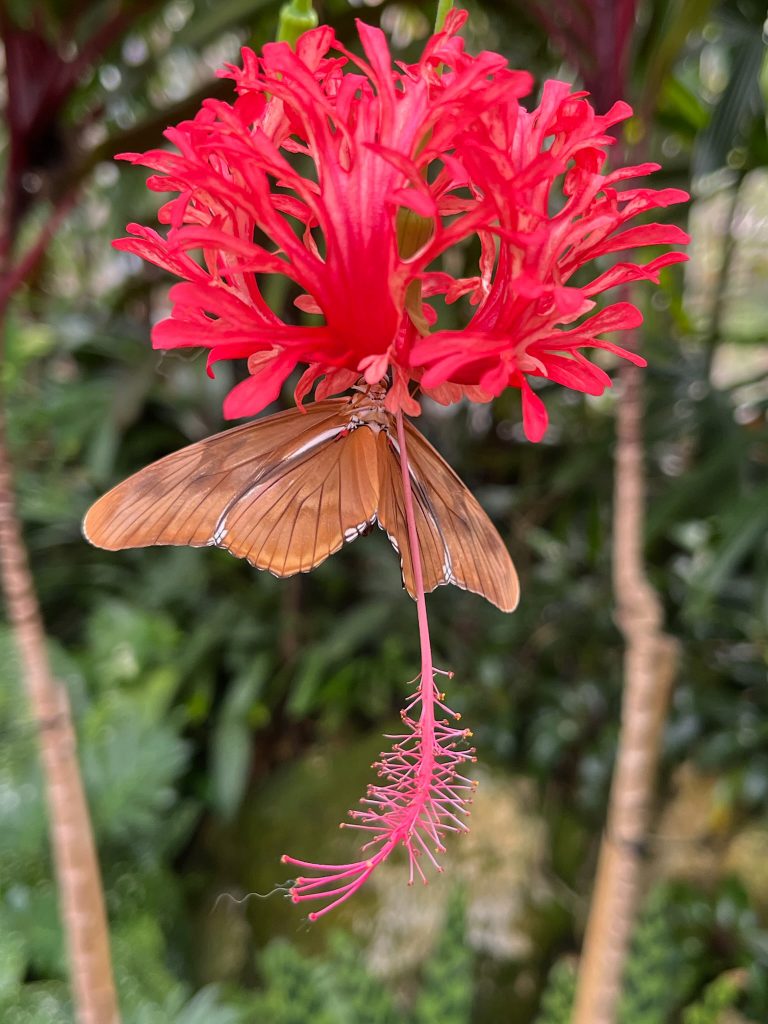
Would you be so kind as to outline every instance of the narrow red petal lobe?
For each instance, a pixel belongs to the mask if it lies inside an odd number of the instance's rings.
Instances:
[[[521,383],[522,395],[523,426],[526,436],[530,441],[539,442],[544,435],[548,425],[548,415],[543,401],[538,395],[534,393],[527,381]]]

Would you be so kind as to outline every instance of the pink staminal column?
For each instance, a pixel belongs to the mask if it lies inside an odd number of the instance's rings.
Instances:
[[[468,832],[467,818],[475,784],[460,772],[466,762],[474,762],[474,749],[466,745],[471,732],[456,725],[461,717],[446,705],[434,677],[452,675],[433,666],[418,538],[415,522],[407,446],[401,411],[397,415],[397,435],[403,481],[404,501],[415,587],[422,663],[416,691],[410,695],[401,716],[403,732],[386,737],[394,742],[391,750],[384,752],[374,764],[380,783],[370,785],[360,808],[350,812],[351,820],[340,827],[359,829],[369,836],[362,849],[365,859],[336,865],[307,862],[285,855],[282,861],[311,873],[295,879],[290,896],[294,903],[313,901],[326,904],[307,916],[312,922],[351,897],[400,843],[406,848],[409,862],[409,885],[418,877],[426,883],[427,879],[421,861],[425,858],[437,871],[443,871],[437,857],[445,851],[444,840],[448,834]]]

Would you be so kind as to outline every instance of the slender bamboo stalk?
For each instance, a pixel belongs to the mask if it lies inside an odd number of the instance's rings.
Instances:
[[[73,1001],[78,1024],[119,1024],[120,1019],[111,965],[109,941],[102,885],[92,828],[77,758],[76,742],[66,689],[54,678],[47,652],[45,631],[17,511],[11,462],[7,441],[4,395],[0,389],[0,585],[20,659],[23,681],[33,720],[37,724],[54,870],[56,877],[61,919],[69,958]],[[0,369],[4,356],[7,312],[13,296],[38,266],[48,245],[75,200],[74,189],[63,195],[28,250],[13,260],[14,234],[7,205],[0,246]],[[10,195],[13,185],[10,173],[5,195]]]
[[[54,678],[47,652],[45,630],[19,522],[6,437],[3,397],[0,393],[0,584],[21,662],[23,679],[32,715],[37,724],[50,831],[52,858],[57,882],[62,924],[69,958],[75,1015],[79,1024],[119,1024],[120,1019],[110,959],[109,939],[102,884],[92,828],[77,758],[76,741],[66,689]],[[56,198],[53,210],[27,251],[18,254],[18,215],[13,198],[17,193],[24,166],[14,149],[27,154],[29,140],[10,130],[10,112],[14,104],[23,103],[28,91],[26,66],[6,67],[6,102],[2,112],[10,140],[10,153],[6,153],[5,183],[0,228],[0,366],[2,362],[7,310],[12,299],[38,266],[49,244],[76,199],[79,184],[93,163],[88,161],[79,168],[64,165],[60,184],[50,190]],[[127,12],[121,5],[79,46],[77,60],[68,64],[58,62],[56,103],[62,106],[86,66],[93,63],[139,17],[153,6],[153,0],[137,0]],[[0,35],[6,44],[24,31],[14,23],[4,0],[0,0]],[[73,4],[63,30],[64,39],[74,37],[79,20],[89,4]],[[27,129],[34,134],[32,121]]]
[[[29,704],[37,726],[50,828],[50,835],[62,920],[69,950],[74,1000],[78,1024],[119,1024],[119,1015],[109,956],[107,924],[98,863],[87,805],[77,760],[76,743],[66,689],[53,676],[47,652],[45,634],[25,547],[18,522],[3,422],[0,419],[0,573],[8,615],[18,648]]]
[[[642,422],[643,416],[642,371],[630,364],[621,370],[622,395],[618,404],[613,531],[613,575],[618,624],[625,639],[624,686],[620,733],[609,800],[606,828],[601,844],[596,877],[579,970],[573,1024],[615,1024],[623,973],[642,880],[643,857],[652,808],[658,758],[669,697],[678,662],[677,642],[663,632],[661,602],[648,580],[642,552],[645,510],[645,479]]]

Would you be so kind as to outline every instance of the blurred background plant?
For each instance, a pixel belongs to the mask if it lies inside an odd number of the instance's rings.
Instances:
[[[515,396],[472,410],[431,410],[423,427],[495,518],[521,570],[525,600],[512,618],[448,587],[430,598],[440,661],[455,670],[455,703],[474,730],[483,770],[471,834],[449,853],[446,877],[409,891],[397,869],[327,923],[307,929],[287,899],[249,897],[287,882],[277,858],[286,849],[348,860],[348,838],[334,826],[355,800],[418,660],[411,604],[400,589],[396,561],[379,532],[354,543],[310,576],[280,582],[219,552],[161,549],[111,555],[88,548],[79,535],[79,518],[98,493],[149,461],[220,428],[227,369],[209,381],[201,358],[152,352],[148,327],[163,312],[168,281],[108,246],[128,221],[151,217],[143,172],[113,165],[112,153],[156,144],[163,127],[195,112],[202,97],[229,89],[213,72],[245,43],[257,47],[274,36],[278,4],[261,0],[88,3],[5,0],[5,30],[33,31],[67,65],[83,58],[64,95],[36,90],[39,132],[13,198],[23,241],[32,240],[59,203],[72,203],[10,311],[3,375],[20,507],[57,675],[69,691],[105,882],[118,990],[125,1024],[323,1021],[432,1024],[567,1021],[617,734],[622,644],[613,620],[609,558],[615,390],[600,400],[547,395],[553,423],[540,446],[525,443]],[[656,83],[656,99],[630,127],[664,166],[663,183],[693,188],[691,264],[668,272],[647,309],[642,344],[647,357],[648,562],[682,658],[664,742],[661,793],[645,855],[645,896],[625,977],[620,1024],[759,1022],[768,1019],[768,346],[765,311],[768,202],[763,7],[756,0],[640,2],[626,51],[632,81]],[[20,689],[17,653],[5,628],[0,637],[0,1008],[14,1024],[72,1022],[32,722]],[[538,76],[577,77],[574,55],[523,5],[472,3],[467,45],[500,50]],[[354,16],[382,24],[398,57],[407,61],[431,29],[433,6],[393,1],[359,7],[333,0],[316,9],[349,42]],[[95,58],[83,52],[84,40],[105,23],[113,26]],[[43,84],[40,59],[29,62],[28,82]],[[275,293],[270,301],[289,308],[293,295]],[[61,45],[74,18],[82,34]]]

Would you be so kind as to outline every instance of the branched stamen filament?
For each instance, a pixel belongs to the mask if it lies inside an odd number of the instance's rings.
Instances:
[[[424,857],[438,872],[443,870],[435,855],[445,852],[444,837],[469,831],[464,819],[476,785],[458,772],[458,768],[474,758],[474,750],[465,745],[472,732],[452,725],[461,718],[444,703],[445,695],[436,685],[435,675],[451,678],[453,674],[433,667],[419,545],[415,523],[406,438],[401,412],[397,416],[398,445],[402,471],[405,511],[416,599],[421,655],[421,670],[416,680],[418,687],[408,698],[401,720],[404,732],[387,736],[393,741],[393,749],[382,753],[372,766],[383,784],[370,784],[359,808],[350,812],[351,821],[340,826],[366,832],[370,837],[361,850],[371,852],[366,859],[336,867],[305,862],[284,855],[283,861],[315,872],[312,876],[297,878],[290,895],[294,902],[329,899],[329,904],[307,915],[313,921],[350,898],[400,843],[405,847],[409,860],[409,885],[418,876],[425,884],[427,880],[419,860]],[[444,717],[436,720],[436,708]]]

